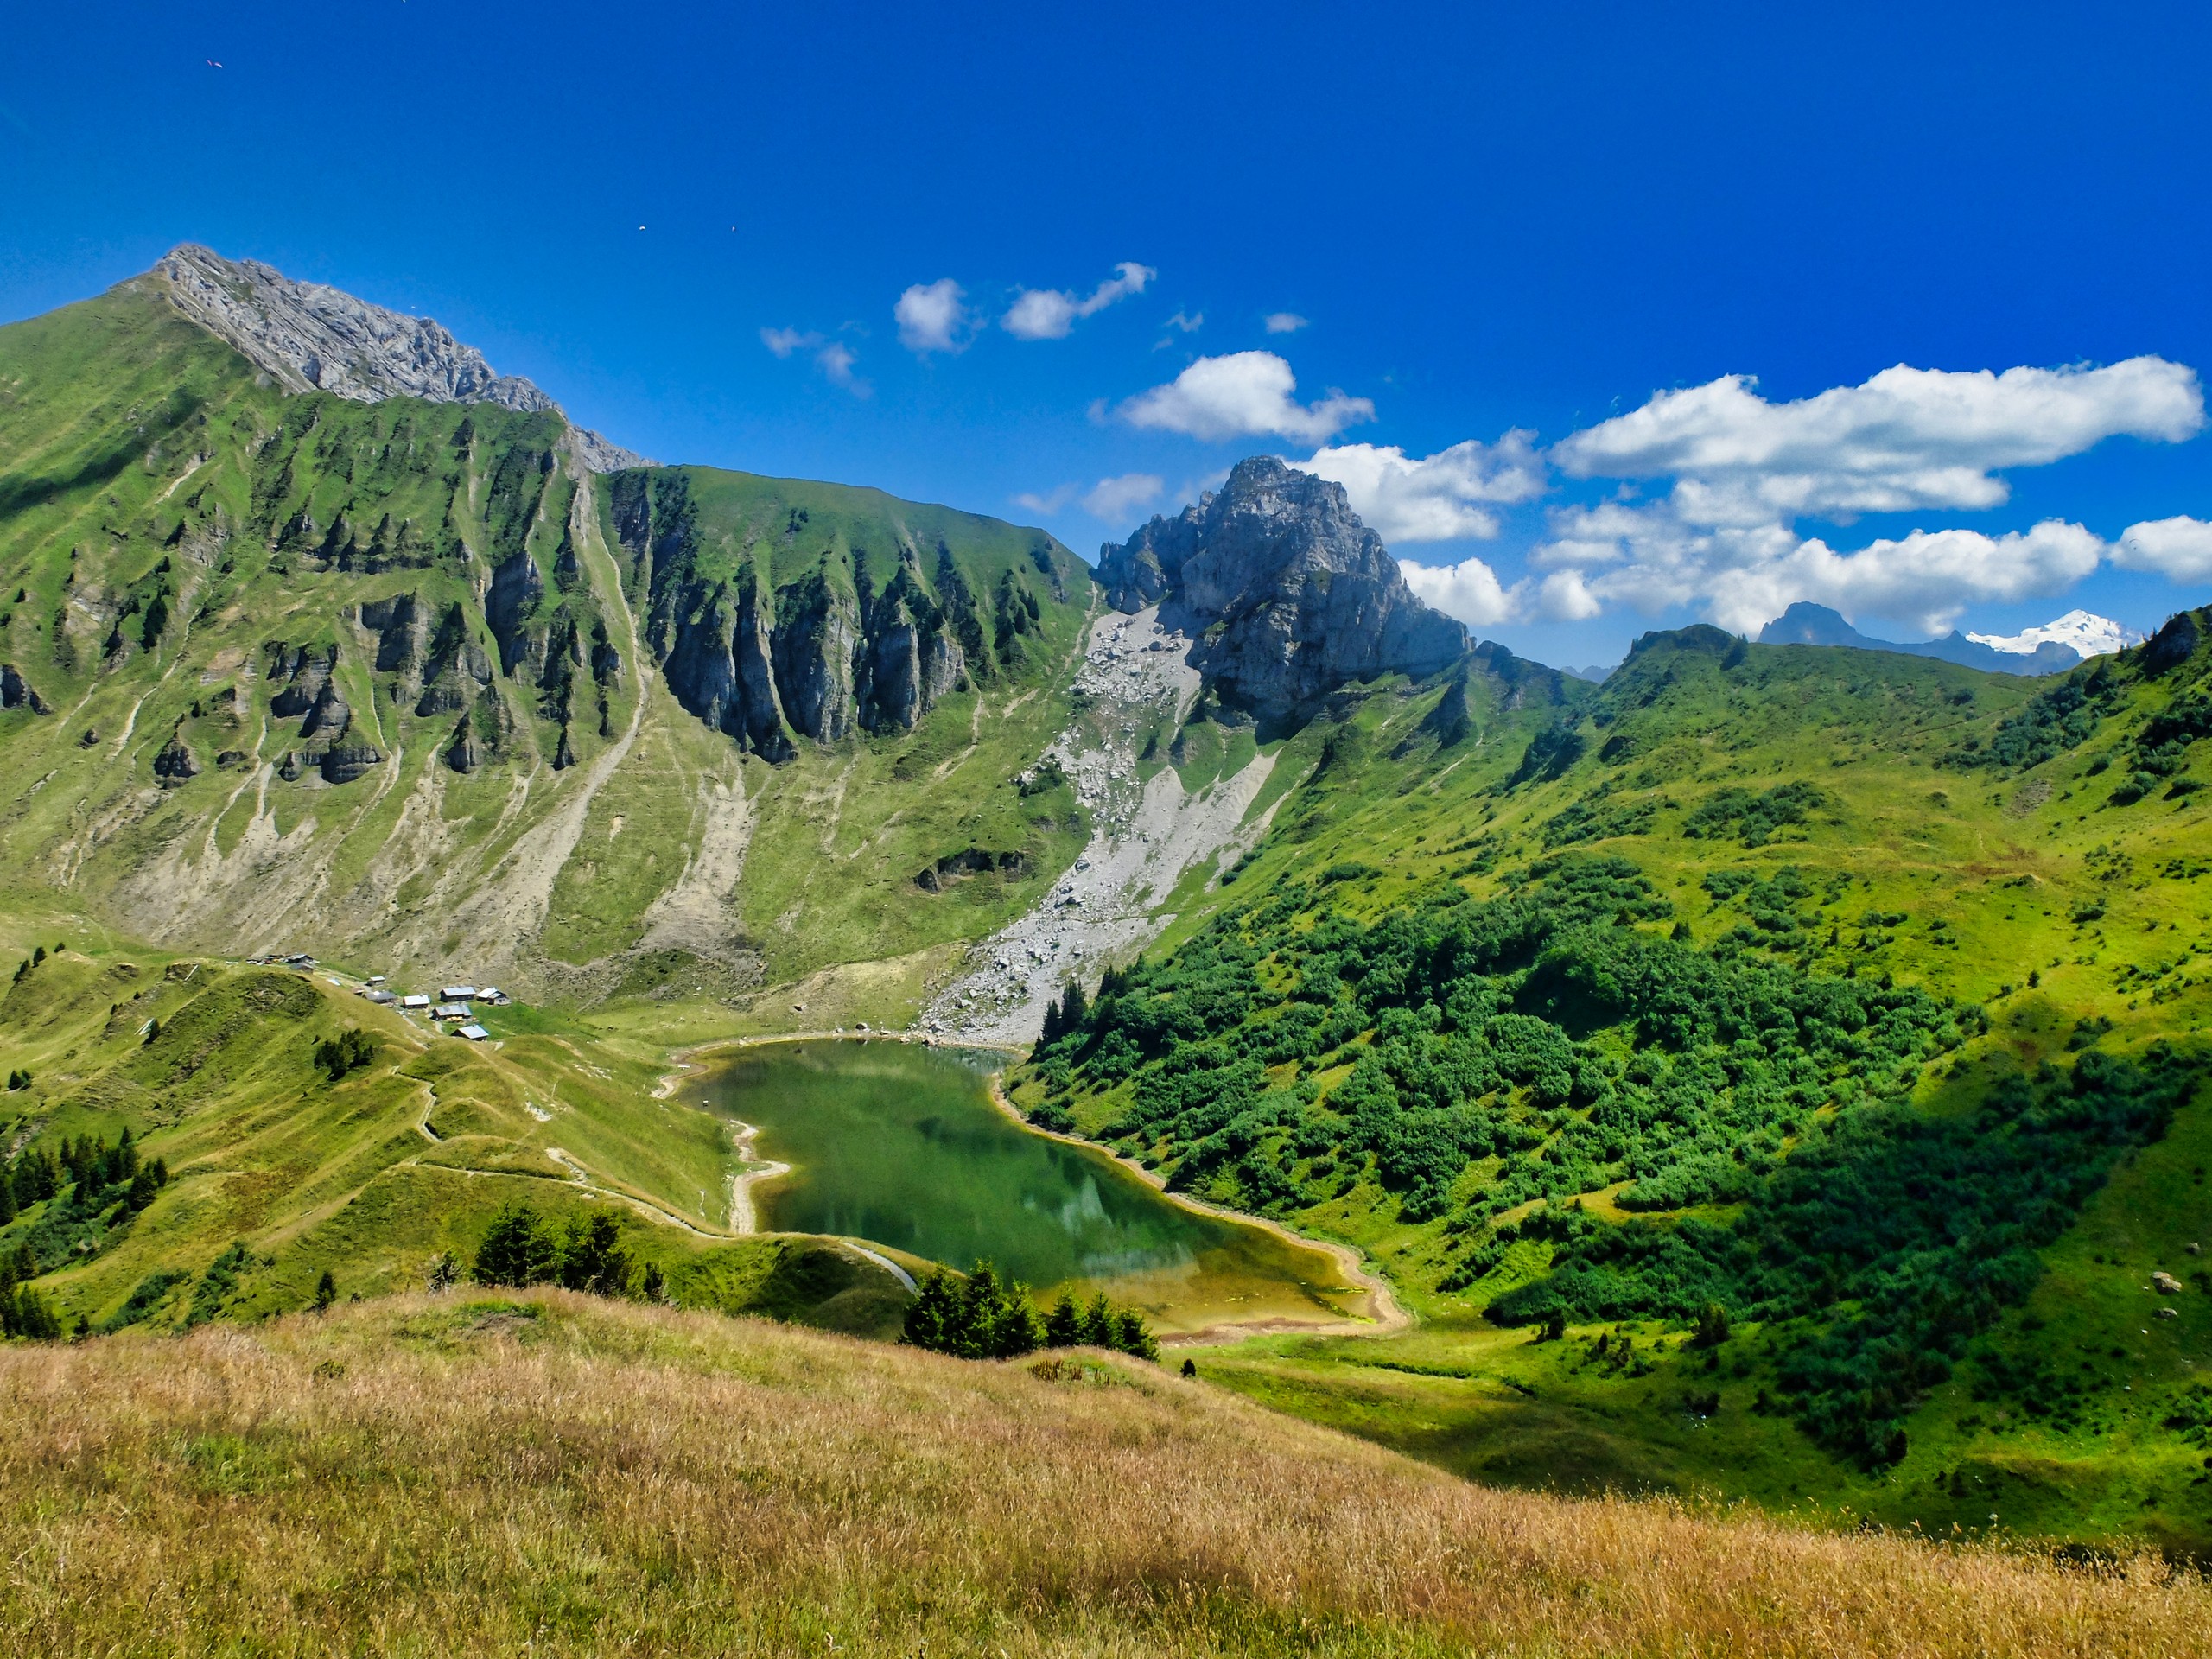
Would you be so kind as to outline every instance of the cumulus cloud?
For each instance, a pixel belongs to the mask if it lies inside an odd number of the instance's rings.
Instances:
[[[2136,524],[2125,531],[2110,553],[2113,563],[2127,569],[2158,572],[2178,582],[2212,582],[2212,523],[2183,516]]]
[[[1108,523],[1122,520],[1160,497],[1165,481],[1157,475],[1135,473],[1103,480],[1083,497],[1082,506],[1093,517]]]
[[[1127,260],[1117,264],[1116,276],[1102,283],[1090,296],[1082,298],[1065,291],[1024,289],[1000,321],[1006,331],[1020,339],[1030,340],[1065,338],[1076,320],[1088,317],[1122,299],[1140,294],[1158,274],[1155,269]]]
[[[1684,521],[1715,526],[1757,524],[1796,515],[1997,506],[2009,495],[1997,469],[2047,464],[2119,435],[2175,442],[2192,436],[2204,426],[2203,395],[2193,369],[2146,355],[2101,368],[2014,368],[1999,374],[1891,367],[1855,387],[1837,387],[1809,398],[1777,405],[1758,396],[1751,378],[1731,375],[1689,390],[1658,394],[1640,409],[1571,435],[1553,450],[1554,461],[1571,475],[1623,478],[1675,477],[1676,509]]]
[[[1279,311],[1267,315],[1264,319],[1265,331],[1270,334],[1287,334],[1295,333],[1309,325],[1309,320],[1297,314],[1287,311]]]
[[[953,278],[946,277],[927,284],[912,284],[904,290],[893,307],[900,342],[917,353],[963,350],[974,322],[965,305],[965,292]]]
[[[1821,538],[1802,538],[1784,524],[1713,527],[1688,523],[1665,505],[1647,508],[1614,503],[1554,514],[1552,538],[1530,556],[1536,566],[1573,575],[1599,602],[1623,601],[1645,613],[1693,607],[1731,630],[1753,633],[1798,600],[1829,605],[1848,616],[1878,615],[1932,634],[1948,630],[1967,605],[1979,601],[2013,601],[2056,593],[2094,571],[2104,553],[2104,543],[2084,527],[2052,518],[2024,531],[1993,536],[1972,529],[1916,530],[1904,537],[1879,539],[1856,551],[1839,552]]]
[[[1426,602],[1449,615],[1479,628],[1522,619],[1528,583],[1518,583],[1510,590],[1502,585],[1493,568],[1480,558],[1471,557],[1451,566],[1432,567],[1402,560],[1400,567],[1409,588]]]
[[[2169,571],[2212,569],[2212,528],[2186,518],[2133,527],[2113,546],[2081,525],[2049,518],[2025,531],[1994,535],[1964,528],[1918,531],[1846,551],[1796,530],[1801,517],[1847,522],[1860,512],[1993,508],[2010,497],[2003,470],[2050,463],[2120,435],[2171,443],[2194,437],[2206,424],[2202,391],[2193,369],[2148,355],[2108,366],[1953,373],[1901,366],[1796,403],[1770,404],[1740,375],[1655,397],[1639,410],[1570,435],[1548,454],[1569,476],[1671,480],[1656,499],[1618,499],[1554,512],[1548,539],[1529,556],[1533,566],[1575,581],[1595,604],[1624,603],[1648,613],[1687,607],[1738,631],[1753,632],[1800,599],[1935,634],[1948,629],[1969,604],[2051,595],[2092,573],[2103,559]]]
[[[1534,433],[1515,429],[1492,446],[1470,440],[1422,459],[1408,458],[1400,448],[1362,443],[1322,448],[1306,461],[1290,464],[1344,486],[1355,512],[1389,543],[1408,543],[1469,538],[1488,539],[1497,536],[1500,523],[1491,507],[1533,499],[1545,489],[1545,467],[1533,448]]]
[[[1372,402],[1332,391],[1327,397],[1306,405],[1295,401],[1296,380],[1288,362],[1270,352],[1249,351],[1197,359],[1170,384],[1152,389],[1124,402],[1117,410],[1122,419],[1136,427],[1172,431],[1211,442],[1263,435],[1319,444],[1345,427],[1375,418]]]

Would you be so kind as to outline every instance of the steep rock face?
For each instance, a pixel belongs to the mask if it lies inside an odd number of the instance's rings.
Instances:
[[[393,700],[404,702],[418,696],[425,657],[428,629],[428,611],[414,594],[408,593],[361,604],[357,613],[362,628],[378,637],[374,667],[378,673],[393,675]]]
[[[423,677],[423,690],[414,710],[419,717],[460,711],[468,707],[492,679],[489,655],[470,634],[467,614],[458,601],[448,607],[432,639]]]
[[[779,591],[769,588],[757,550],[729,575],[709,576],[688,477],[674,471],[618,476],[609,494],[613,527],[629,565],[625,584],[644,599],[640,642],[661,663],[671,692],[690,713],[773,761],[796,755],[795,733],[821,742],[838,741],[857,728],[873,731],[908,730],[946,696],[971,683],[971,652],[988,657],[983,613],[947,548],[938,547],[934,592],[912,545],[903,546],[890,579],[878,589],[855,556],[847,591],[828,557]]]
[[[1127,613],[1160,603],[1165,621],[1199,638],[1189,658],[1223,702],[1271,721],[1303,719],[1339,685],[1389,672],[1428,673],[1450,665],[1466,652],[1465,628],[1416,598],[1381,540],[1352,513],[1344,488],[1267,457],[1253,457],[1235,467],[1222,488],[1173,518],[1156,518],[1121,546],[1103,547],[1097,573],[1112,604]]]
[[[324,285],[296,282],[257,261],[229,261],[203,247],[187,243],[172,251],[152,270],[180,311],[227,343],[289,391],[321,391],[361,404],[405,395],[438,403],[486,403],[523,412],[560,412],[555,401],[527,378],[497,374],[479,351],[461,342],[433,320],[407,316]],[[572,428],[579,456],[593,471],[606,472],[652,464],[587,429]]]
[[[272,683],[285,682],[270,701],[270,714],[276,718],[288,719],[309,715],[329,685],[338,659],[335,645],[320,648],[273,644],[268,647],[270,659],[268,678]]]

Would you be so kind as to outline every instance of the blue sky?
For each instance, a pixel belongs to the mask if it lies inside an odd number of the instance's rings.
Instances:
[[[0,56],[0,317],[30,315],[132,274],[187,238],[438,319],[612,437],[659,457],[852,481],[1045,524],[1085,556],[1258,449],[1333,471],[1406,558],[1454,570],[1421,585],[1490,636],[1554,663],[1609,662],[1643,629],[1706,616],[1745,627],[1796,596],[1838,604],[1868,632],[1908,638],[1952,625],[2005,634],[2080,605],[2139,629],[2212,593],[2212,476],[2197,373],[2212,371],[2212,23],[2201,6],[1508,7],[619,7],[421,1],[86,3],[14,13]]]

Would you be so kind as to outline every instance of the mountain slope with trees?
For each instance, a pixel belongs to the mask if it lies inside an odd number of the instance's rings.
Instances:
[[[1538,724],[1484,743],[1443,692],[1367,699],[1300,738],[1328,762],[1232,881],[1143,960],[1109,973],[1085,1010],[1016,1074],[1014,1097],[1041,1122],[1094,1135],[1188,1191],[1367,1248],[1429,1323],[1388,1344],[1277,1343],[1235,1358],[1252,1392],[1474,1470],[1508,1476],[1827,1496],[1902,1519],[1959,1519],[1994,1477],[2041,1461],[2007,1523],[2212,1541],[2194,1370],[2212,1358],[2200,1262],[2204,1207],[2208,839],[2197,789],[2212,655],[2198,612],[2177,616],[2148,645],[2040,685],[1936,663],[1835,648],[1753,646],[1708,628],[1648,637],[1599,690],[1569,690]],[[1420,1446],[1407,1425],[1440,1411],[1461,1426]],[[1370,1389],[1418,1396],[1378,1414]]]

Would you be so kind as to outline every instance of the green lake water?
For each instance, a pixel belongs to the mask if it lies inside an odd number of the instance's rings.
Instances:
[[[1097,1289],[1144,1308],[1164,1330],[1187,1330],[1220,1324],[1313,1323],[1364,1312],[1365,1293],[1347,1281],[1334,1257],[1264,1229],[1192,1211],[1172,1201],[1102,1153],[1029,1132],[992,1103],[986,1080],[1002,1058],[892,1042],[816,1041],[760,1046],[713,1067],[690,1087],[701,1103],[759,1128],[755,1155],[792,1166],[791,1173],[753,1186],[762,1230],[852,1236],[964,1269],[981,1258],[1040,1291]]]

